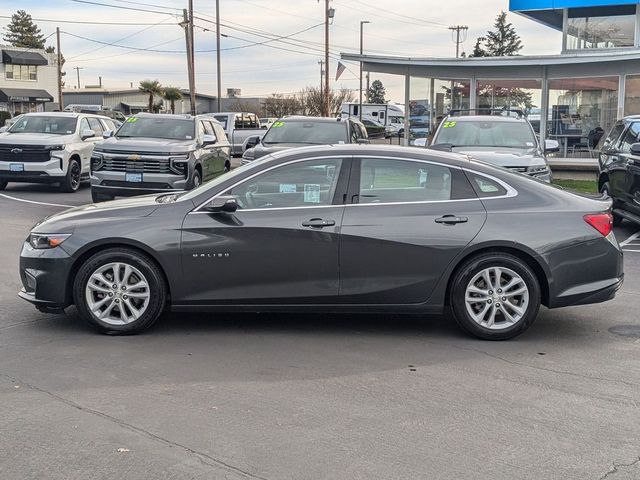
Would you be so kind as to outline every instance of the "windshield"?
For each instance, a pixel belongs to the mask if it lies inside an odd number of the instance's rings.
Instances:
[[[318,144],[320,145],[329,144],[348,143],[347,134],[344,122],[312,121],[290,121],[282,120],[274,123],[264,136],[262,143],[266,145],[287,143],[294,144]]]
[[[228,116],[224,115],[215,115],[214,118],[222,125],[223,129],[227,130],[227,124]]]
[[[24,115],[13,124],[8,131],[12,133],[42,133],[62,135],[66,135],[73,134],[76,129],[77,119],[73,117],[44,116]]]
[[[534,148],[536,144],[534,133],[526,122],[508,122],[487,120],[469,121],[458,121],[449,119],[444,121],[435,138],[433,144],[451,144],[455,147],[473,146],[488,147]]]
[[[137,137],[156,138],[176,140],[193,140],[195,132],[194,120],[189,119],[158,117],[131,117],[122,124],[116,135],[118,138],[129,137]]]

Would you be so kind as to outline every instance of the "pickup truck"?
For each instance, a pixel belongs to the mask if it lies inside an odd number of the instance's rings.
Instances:
[[[231,146],[232,154],[239,156],[243,154],[243,146],[247,137],[258,135],[263,135],[268,126],[262,126],[258,117],[254,113],[238,112],[221,112],[217,113],[205,114],[205,116],[209,116],[215,119],[222,125]]]

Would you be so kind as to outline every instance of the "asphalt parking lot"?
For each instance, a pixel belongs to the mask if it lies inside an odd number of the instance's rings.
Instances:
[[[612,303],[550,311],[543,309],[534,327],[515,340],[496,344],[467,338],[447,317],[380,316],[167,314],[148,334],[115,338],[93,333],[70,308],[66,315],[43,315],[19,298],[18,253],[31,226],[44,216],[90,201],[88,187],[75,194],[61,194],[46,186],[12,184],[0,196],[0,224],[2,231],[0,302],[0,477],[8,479],[444,479],[640,479],[640,237],[639,228],[626,223],[615,231],[619,242],[625,242],[625,285]]]

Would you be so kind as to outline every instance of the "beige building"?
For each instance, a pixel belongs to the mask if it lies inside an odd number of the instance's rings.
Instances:
[[[0,46],[0,111],[9,111],[12,115],[21,113],[39,111],[50,111],[58,108],[58,104],[53,101],[57,99],[57,56],[53,53],[48,53],[44,50],[40,50],[6,46]]]

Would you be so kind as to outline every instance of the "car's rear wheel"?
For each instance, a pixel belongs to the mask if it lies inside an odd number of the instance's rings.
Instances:
[[[0,191],[1,191],[5,190],[8,184],[8,182],[6,181],[0,181]]]
[[[76,306],[82,317],[93,327],[104,333],[117,334],[130,334],[140,332],[150,327],[158,318],[164,309],[167,295],[163,274],[153,260],[139,252],[124,248],[111,248],[95,254],[83,263],[77,273],[74,283],[73,293]]]
[[[98,203],[106,201],[113,200],[113,196],[101,193],[98,192],[92,189],[91,192],[92,201],[95,203]]]
[[[613,197],[611,197],[611,193],[610,183],[608,182],[604,182],[600,188],[600,193],[604,194],[612,198],[613,200]],[[618,226],[622,223],[623,219],[622,217],[614,213],[613,214],[613,224],[614,226]]]
[[[60,185],[60,191],[67,193],[72,193],[76,192],[79,188],[81,179],[81,170],[80,163],[75,159],[70,159],[68,166],[67,173]]]
[[[496,252],[483,254],[468,260],[459,268],[452,281],[450,292],[450,302],[455,320],[465,331],[479,338],[490,340],[506,340],[521,334],[530,327],[537,317],[541,301],[541,289],[535,273],[524,261],[510,254]]]

